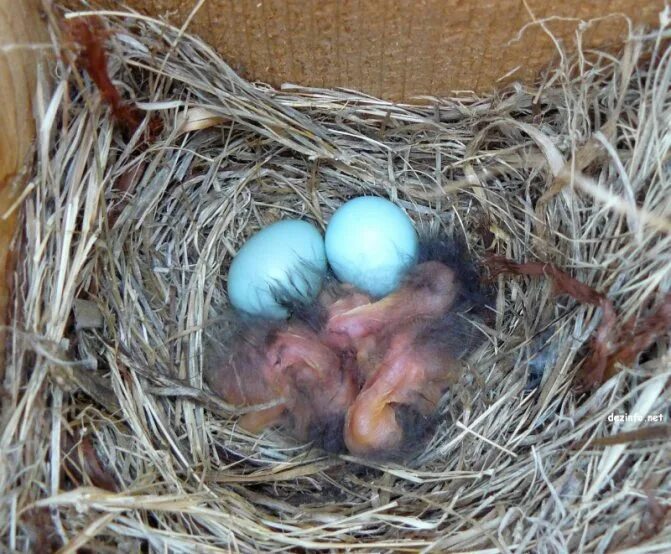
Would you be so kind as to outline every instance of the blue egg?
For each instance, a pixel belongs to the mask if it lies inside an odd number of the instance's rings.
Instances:
[[[418,254],[418,237],[411,220],[400,208],[388,200],[377,197],[358,197],[342,205],[333,215],[327,226],[325,244],[327,258],[336,276],[342,281],[349,283],[374,296],[381,297],[393,291],[409,268],[416,263]]]
[[[326,261],[323,237],[319,231],[308,222],[296,220],[283,220],[266,227],[248,239],[239,251],[231,264],[228,276],[228,296],[231,303],[237,310],[252,315],[276,319],[287,318],[288,312],[278,301],[279,296],[287,296],[292,299],[310,301],[315,299],[320,290],[326,270]]]

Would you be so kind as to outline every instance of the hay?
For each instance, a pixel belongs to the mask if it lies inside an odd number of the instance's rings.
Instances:
[[[443,405],[445,418],[427,448],[407,465],[379,464],[325,454],[273,431],[254,437],[235,426],[235,409],[202,389],[202,328],[226,305],[225,277],[232,255],[252,232],[282,217],[306,217],[321,226],[346,198],[361,194],[380,194],[400,204],[419,223],[464,231],[476,258],[487,249],[514,259],[551,261],[612,298],[622,318],[641,315],[661,299],[671,284],[671,59],[666,28],[649,34],[632,33],[620,58],[590,51],[562,57],[537,88],[515,87],[488,98],[429,99],[430,107],[394,105],[352,92],[287,87],[281,91],[243,81],[204,43],[162,23],[134,15],[103,14],[110,31],[110,69],[115,81],[141,108],[160,115],[164,128],[158,140],[141,149],[144,126],[126,143],[88,77],[59,60],[52,90],[42,78],[37,103],[36,171],[24,195],[14,302],[15,314],[2,407],[0,467],[0,525],[5,545],[16,551],[74,550],[188,552],[341,549],[384,551],[670,551],[671,525],[664,525],[671,494],[671,452],[661,433],[606,447],[592,444],[595,439],[651,426],[650,422],[609,422],[609,414],[660,414],[669,422],[669,340],[660,340],[634,367],[626,367],[592,394],[577,395],[571,385],[600,312],[553,295],[550,283],[541,279],[499,278],[496,326],[470,361],[477,375]]]

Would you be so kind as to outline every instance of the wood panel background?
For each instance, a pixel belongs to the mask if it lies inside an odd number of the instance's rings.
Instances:
[[[7,217],[6,210],[14,204],[25,185],[25,179],[21,179],[20,175],[25,166],[34,136],[35,126],[32,110],[32,101],[35,88],[37,63],[45,54],[46,35],[45,24],[39,13],[40,0],[0,0],[0,97],[2,109],[0,109],[0,326],[8,324],[8,308],[10,284],[13,274],[12,269],[14,261],[10,246],[16,227],[17,210]],[[0,330],[0,383],[4,374],[3,362],[5,333]]]
[[[656,24],[665,0],[243,0],[127,0],[126,4],[144,13],[166,18],[179,27],[200,3],[189,28],[217,48],[231,66],[249,80],[260,80],[276,86],[286,82],[319,87],[348,87],[391,100],[404,100],[419,95],[445,96],[456,90],[486,92],[515,80],[530,80],[556,56],[556,47],[540,25],[528,26],[518,39],[520,30],[535,19],[549,19],[547,25],[561,42],[570,44],[579,21],[601,18],[592,25],[586,35],[586,47],[616,49],[627,32],[627,16],[635,24]],[[114,0],[96,0],[93,4],[118,10],[124,3]],[[80,0],[65,0],[69,6],[81,6]]]

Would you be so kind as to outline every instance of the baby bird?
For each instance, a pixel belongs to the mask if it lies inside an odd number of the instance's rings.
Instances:
[[[472,351],[484,338],[472,321],[482,316],[487,303],[487,297],[481,290],[475,270],[452,244],[432,241],[424,246],[424,261],[410,271],[399,289],[379,301],[361,305],[333,315],[326,324],[329,333],[347,336],[357,345],[367,338],[365,353],[358,352],[359,382],[365,381],[362,389],[347,412],[344,431],[344,441],[349,451],[358,455],[374,457],[393,457],[414,438],[422,435],[443,394],[450,385],[458,381],[462,368],[460,359]]]
[[[273,405],[249,412],[240,418],[240,425],[251,432],[257,432],[274,425],[283,424],[291,428],[297,439],[314,440],[326,450],[339,451],[343,448],[342,428],[346,411],[357,393],[357,387],[352,375],[343,371],[340,353],[322,342],[308,324],[292,318],[288,323],[254,319],[230,322],[228,335],[222,339],[221,328],[211,341],[210,350],[212,355],[206,367],[205,377],[213,390],[229,402],[238,406]]]

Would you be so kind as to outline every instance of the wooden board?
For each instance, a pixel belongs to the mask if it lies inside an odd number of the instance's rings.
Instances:
[[[656,24],[665,0],[563,0],[559,2],[538,0],[204,0],[188,28],[216,47],[232,67],[249,80],[260,80],[277,86],[286,82],[319,87],[348,87],[388,99],[403,100],[419,95],[447,96],[457,89],[487,92],[518,79],[529,81],[557,55],[555,45],[540,25],[528,26],[518,38],[518,32],[535,19],[552,18],[547,24],[561,42],[570,43],[580,19],[603,18],[593,24],[586,36],[586,46],[616,49],[626,34],[628,16],[633,23]],[[199,3],[195,0],[127,0],[128,5],[149,15],[165,17],[180,27]],[[122,4],[114,0],[96,0],[94,4],[118,10]],[[81,6],[80,0],[64,0],[70,6]]]
[[[36,78],[36,63],[46,50],[39,45],[46,42],[45,24],[39,15],[39,0],[0,0],[0,99],[2,108],[0,112],[0,325],[7,324],[9,289],[12,277],[13,257],[10,251],[10,244],[16,229],[16,211],[6,218],[6,210],[14,204],[26,182],[20,178],[20,173],[24,169],[34,136],[35,125],[32,113],[32,101]],[[4,374],[4,333],[0,333],[0,382]]]

